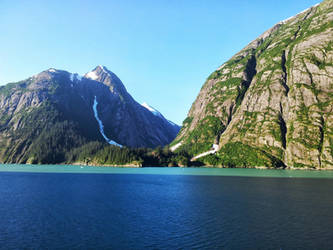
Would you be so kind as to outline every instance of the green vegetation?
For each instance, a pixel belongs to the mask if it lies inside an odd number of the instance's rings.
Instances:
[[[187,117],[178,136],[170,145],[182,144],[175,152],[171,152],[168,147],[152,149],[144,148],[134,149],[125,147],[121,148],[106,144],[101,136],[92,133],[97,133],[96,124],[85,124],[89,120],[82,114],[68,114],[65,106],[57,109],[48,104],[41,106],[35,112],[28,109],[22,110],[15,118],[10,114],[2,114],[0,121],[0,131],[6,130],[4,134],[13,132],[5,128],[15,125],[15,140],[9,141],[0,137],[0,159],[6,162],[55,163],[78,163],[96,165],[176,166],[207,165],[226,167],[256,167],[285,168],[283,160],[288,160],[288,166],[299,167],[311,167],[312,164],[332,166],[333,148],[333,131],[329,124],[331,118],[328,114],[333,96],[326,80],[331,74],[333,64],[331,54],[333,43],[329,38],[333,23],[329,16],[332,12],[331,1],[327,1],[317,7],[285,22],[281,22],[263,36],[256,40],[229,60],[224,65],[209,76],[201,90],[200,95],[190,112],[191,116]],[[59,100],[68,99],[67,88],[63,83],[69,80],[56,78],[46,89],[45,94],[60,96]],[[9,84],[0,88],[0,96],[24,92],[27,80],[19,83]],[[224,143],[223,147],[216,154],[203,157],[194,163],[190,161],[193,156],[211,150],[212,143]],[[68,102],[68,106],[81,106],[83,100],[73,98]],[[229,125],[228,133],[220,137],[226,129]],[[74,121],[84,125],[79,128]],[[249,97],[244,104],[245,94]],[[118,136],[112,133],[114,139]],[[318,35],[318,39],[313,38]]]
[[[67,152],[74,148],[84,144],[91,140],[100,136],[96,128],[97,126],[94,122],[87,119],[87,112],[83,112],[75,114],[69,114],[66,110],[62,110],[55,104],[45,100],[40,106],[32,108],[23,108],[14,114],[3,113],[0,123],[0,130],[5,132],[3,134],[10,138],[10,143],[0,149],[0,162],[37,163],[56,163],[65,161]],[[73,105],[80,106],[72,97],[71,101]],[[5,142],[6,138],[2,140]]]
[[[225,126],[223,124],[220,119],[214,116],[207,116],[200,122],[196,129],[192,131],[186,139],[185,145],[181,148],[187,151],[190,155],[194,155],[198,153],[204,152],[209,150],[216,139],[218,139],[221,133],[225,130]]]
[[[188,153],[184,151],[182,151],[175,153],[171,152],[168,147],[163,148],[159,147],[155,149],[143,148],[130,148],[124,147],[122,148],[104,143],[98,142],[91,142],[77,148],[66,154],[66,163],[76,163],[96,165],[105,165],[120,166],[124,165],[147,166],[188,166],[192,164],[189,162],[190,157]]]
[[[219,71],[214,71],[207,79],[207,80],[216,79],[217,79],[222,76],[221,72]]]
[[[191,124],[193,120],[193,117],[187,117],[183,122],[183,126],[187,126]]]
[[[9,83],[3,86],[0,86],[0,96],[5,96],[3,97],[9,96],[13,93],[16,92],[17,94],[17,92],[21,93],[29,91],[26,87],[30,82],[29,80],[24,80],[19,82]]]
[[[234,78],[230,78],[225,81],[222,81],[218,82],[214,85],[214,89],[217,88],[217,89],[225,87],[229,88],[235,86],[239,86],[243,80],[241,79],[243,78],[236,77],[232,77]]]
[[[262,150],[244,144],[240,142],[236,142],[234,143],[229,143],[223,146],[217,155],[210,155],[203,158],[202,161],[206,164],[211,165],[231,168],[235,168],[242,167],[242,168],[255,167],[281,168],[285,168],[283,162],[266,152]]]

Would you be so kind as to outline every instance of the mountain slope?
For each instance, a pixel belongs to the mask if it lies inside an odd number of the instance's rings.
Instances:
[[[333,0],[327,0],[293,17],[279,23],[252,42],[209,76],[192,106],[179,134],[172,144],[175,150],[186,149],[194,155],[210,150],[213,143],[218,144],[219,150],[215,156],[210,156],[202,159],[205,163],[236,167],[254,167],[258,166],[328,168],[333,168],[333,30]]]
[[[175,138],[179,129],[174,127],[166,120],[156,116],[136,102],[126,90],[119,78],[105,67],[99,66],[83,77],[60,70],[50,69],[18,83],[13,83],[0,87],[0,162],[38,162],[42,163],[61,162],[66,158],[66,154],[75,148],[92,141],[99,141],[107,143],[132,147],[154,147],[167,144]]]
[[[151,112],[156,116],[159,117],[164,120],[168,122],[174,129],[178,133],[180,129],[180,126],[171,121],[166,119],[159,111],[152,107],[148,104],[145,102],[141,105]]]

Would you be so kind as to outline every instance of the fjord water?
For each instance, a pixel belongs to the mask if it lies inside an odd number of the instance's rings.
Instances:
[[[29,166],[40,168],[24,172],[21,165],[0,165],[0,249],[51,249],[100,248],[135,249],[150,248],[157,249],[194,248],[259,249],[328,249],[333,247],[333,201],[331,193],[333,186],[332,171],[303,171],[303,175],[310,172],[305,178],[289,178],[290,174],[284,174],[285,178],[268,177],[264,178],[225,175],[237,175],[237,169],[231,171],[227,169],[189,169],[169,168],[141,169],[95,168],[95,173],[78,174],[73,172],[87,169],[73,166],[58,166],[70,171],[64,174],[51,169],[55,166]],[[275,175],[282,177],[279,171],[257,170],[269,176]],[[238,175],[250,175],[249,170],[239,169]],[[317,177],[311,179],[311,173]],[[219,171],[221,176],[214,176]]]

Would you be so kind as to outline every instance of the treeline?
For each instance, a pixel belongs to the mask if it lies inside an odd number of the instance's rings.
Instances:
[[[154,149],[146,148],[135,148],[119,147],[99,142],[91,142],[77,148],[66,154],[66,163],[70,164],[73,163],[77,163],[91,165],[125,165],[148,166],[154,167],[155,166],[190,166],[191,164],[190,160],[191,156],[187,152],[183,151],[175,153],[171,152],[168,147],[159,147]]]

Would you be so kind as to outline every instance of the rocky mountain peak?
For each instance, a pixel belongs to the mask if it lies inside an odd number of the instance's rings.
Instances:
[[[50,69],[46,70],[46,72],[53,73],[57,72],[57,69],[53,68],[48,68]]]
[[[35,78],[39,78],[44,77],[51,78],[54,74],[58,73],[58,70],[54,68],[50,68],[48,69],[43,71],[33,76]]]
[[[92,80],[100,82],[110,87],[111,92],[118,92],[121,94],[127,93],[126,89],[121,81],[116,74],[115,74],[104,66],[100,65],[98,65],[91,71],[85,74],[84,77]]]
[[[154,147],[167,145],[174,139],[180,129],[162,116],[158,116],[140,105],[133,98],[126,90],[120,79],[113,73],[103,66],[98,66],[82,77],[78,74],[52,68],[46,70],[27,79],[0,87],[0,162],[42,163],[59,162],[65,161],[67,153],[80,147],[94,143],[105,143],[130,147]]]
[[[112,73],[111,71],[107,70],[106,66],[98,65],[91,71],[85,74],[85,77],[90,79],[93,80],[97,80],[103,77],[108,76]]]

